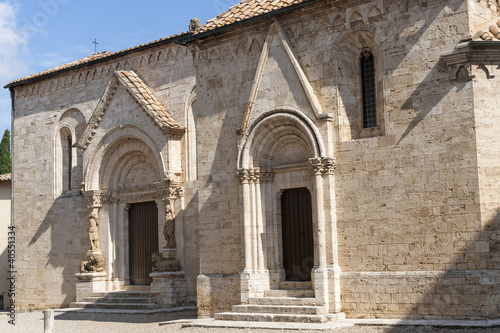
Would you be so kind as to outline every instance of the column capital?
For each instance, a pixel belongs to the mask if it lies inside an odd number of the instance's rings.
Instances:
[[[311,166],[311,168],[312,172],[316,175],[332,175],[335,173],[337,166],[336,159],[334,158],[320,157],[318,157],[309,159]]]
[[[83,191],[82,193],[83,195],[86,199],[88,204],[88,208],[101,208],[102,206],[102,200],[103,194],[102,196],[102,191],[96,190],[92,191]]]
[[[261,171],[258,167],[253,169],[239,169],[237,172],[237,176],[239,177],[241,184],[264,183],[272,183],[274,179],[274,172],[270,171]]]
[[[251,177],[249,173],[249,169],[240,169],[237,171],[237,175],[239,179],[241,184],[249,184],[251,181]]]

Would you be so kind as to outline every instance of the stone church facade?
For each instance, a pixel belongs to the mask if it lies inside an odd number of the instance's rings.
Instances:
[[[324,318],[497,318],[500,312],[500,177],[498,87],[497,73],[500,62],[499,3],[494,0],[335,0],[283,1],[245,0],[200,27],[193,23],[188,32],[115,53],[105,52],[7,84],[13,98],[13,217],[16,228],[18,264],[16,303],[21,310],[65,307],[93,293],[128,290],[134,286],[147,286],[161,307],[196,305],[201,318],[218,314],[221,320],[287,296],[291,306],[311,308]],[[162,254],[151,267],[152,253]]]

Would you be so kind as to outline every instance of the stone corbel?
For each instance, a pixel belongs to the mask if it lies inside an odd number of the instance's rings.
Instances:
[[[470,81],[476,77],[476,74],[482,74],[478,70],[484,72],[486,80],[495,78],[495,73],[500,62],[500,42],[496,41],[483,41],[471,40],[472,36],[466,36],[457,46],[453,51],[443,53],[439,56],[447,67],[451,82],[465,82]]]

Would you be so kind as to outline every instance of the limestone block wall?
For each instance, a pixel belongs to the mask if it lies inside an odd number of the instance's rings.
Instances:
[[[402,317],[419,318],[456,317],[491,317],[496,311],[498,272],[486,269],[483,263],[487,254],[487,244],[483,239],[484,226],[481,222],[480,187],[477,171],[479,164],[476,148],[476,121],[474,113],[476,98],[470,83],[452,82],[439,58],[441,52],[453,50],[462,36],[469,33],[469,2],[455,1],[442,2],[430,1],[423,7],[411,0],[406,13],[393,12],[379,26],[385,37],[382,47],[384,58],[385,136],[340,142],[338,160],[339,164],[337,198],[340,264],[343,271],[341,284],[343,309],[349,317]]]
[[[21,310],[64,307],[75,300],[75,276],[89,246],[87,219],[87,204],[77,188],[59,195],[56,190],[55,178],[62,175],[56,164],[55,141],[61,115],[67,110],[76,109],[84,116],[85,122],[89,120],[114,70],[134,70],[155,93],[178,122],[185,123],[186,103],[194,85],[192,59],[185,49],[169,45],[130,54],[91,66],[61,74],[49,79],[15,88],[15,116],[13,128],[13,143],[15,176],[19,181],[14,184],[14,219],[17,230],[18,257],[26,260],[19,261],[18,292],[16,302]],[[186,219],[185,234],[189,259],[184,260],[189,300],[193,303],[196,296],[196,280],[199,270],[196,248],[197,224],[196,219]],[[191,203],[193,194],[187,191],[186,201]],[[77,165],[83,170],[84,165]]]
[[[265,35],[259,36],[259,40],[254,42],[254,32],[247,32],[220,44],[208,45],[194,55],[197,72],[196,107],[194,114],[198,137],[198,185],[200,276],[198,280],[198,307],[200,316],[209,316],[216,312],[221,312],[240,302],[240,292],[239,273],[243,266],[243,237],[242,220],[240,216],[240,204],[239,181],[236,176],[238,151],[237,130],[241,127],[242,113],[247,102],[245,98],[249,95],[261,50],[262,41]]]
[[[0,308],[3,309],[9,305],[9,301],[8,293],[10,285],[7,279],[10,275],[8,273],[9,269],[8,254],[8,237],[7,232],[2,232],[0,235],[0,263],[1,261],[0,270],[1,268],[0,277],[0,295],[3,295],[3,303],[0,301]],[[5,231],[8,231],[8,226],[10,226],[11,218],[11,180],[7,181],[0,181],[0,228]]]
[[[469,34],[471,16],[469,1],[384,1],[383,7],[369,12],[363,8],[338,8],[324,4],[307,8],[299,14],[282,15],[279,20],[324,111],[335,114],[335,130],[328,132],[326,126],[319,126],[325,139],[337,143],[336,201],[343,310],[350,317],[481,317],[490,316],[495,310],[497,272],[485,269],[483,263],[487,245],[481,237],[483,230],[480,205],[481,193],[477,170],[479,164],[476,143],[475,97],[471,84],[453,82],[440,58],[442,52],[453,50],[463,36]],[[270,23],[263,23],[239,33],[238,37],[247,48],[238,46],[230,33],[221,39],[206,42],[199,54],[197,96],[205,108],[198,113],[197,124],[204,140],[200,142],[200,258],[203,283],[198,280],[198,305],[202,316],[230,308],[225,301],[233,298],[233,304],[239,304],[237,286],[210,291],[206,279],[221,279],[221,273],[234,274],[242,269],[241,226],[237,208],[233,205],[237,184],[232,173],[235,168],[236,135],[255,74],[259,52],[252,53],[264,40]],[[366,30],[378,39],[381,61],[383,95],[382,110],[383,131],[366,138],[341,134],[344,127],[350,120],[345,104],[360,97],[340,93],[336,88],[340,82],[336,58],[343,49],[357,49],[359,45],[341,43],[349,33]],[[368,15],[365,20],[355,15],[356,9]],[[233,58],[224,56],[229,50],[235,50]],[[239,59],[244,49],[248,54],[241,63]],[[270,105],[274,105],[273,92],[269,92]]]

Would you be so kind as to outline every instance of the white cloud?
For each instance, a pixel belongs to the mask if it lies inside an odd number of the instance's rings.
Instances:
[[[7,81],[12,79],[21,73],[25,71],[25,66],[19,59],[21,49],[27,45],[27,40],[18,31],[16,25],[16,9],[8,2],[0,2],[0,81],[2,85],[7,83]]]
[[[16,24],[16,8],[8,2],[0,2],[0,132],[3,132],[5,128],[10,128],[10,111],[11,107],[10,94],[8,90],[2,88],[10,81],[19,77],[22,73],[26,72],[26,66],[21,59],[21,52],[27,45],[27,39],[20,34]]]

